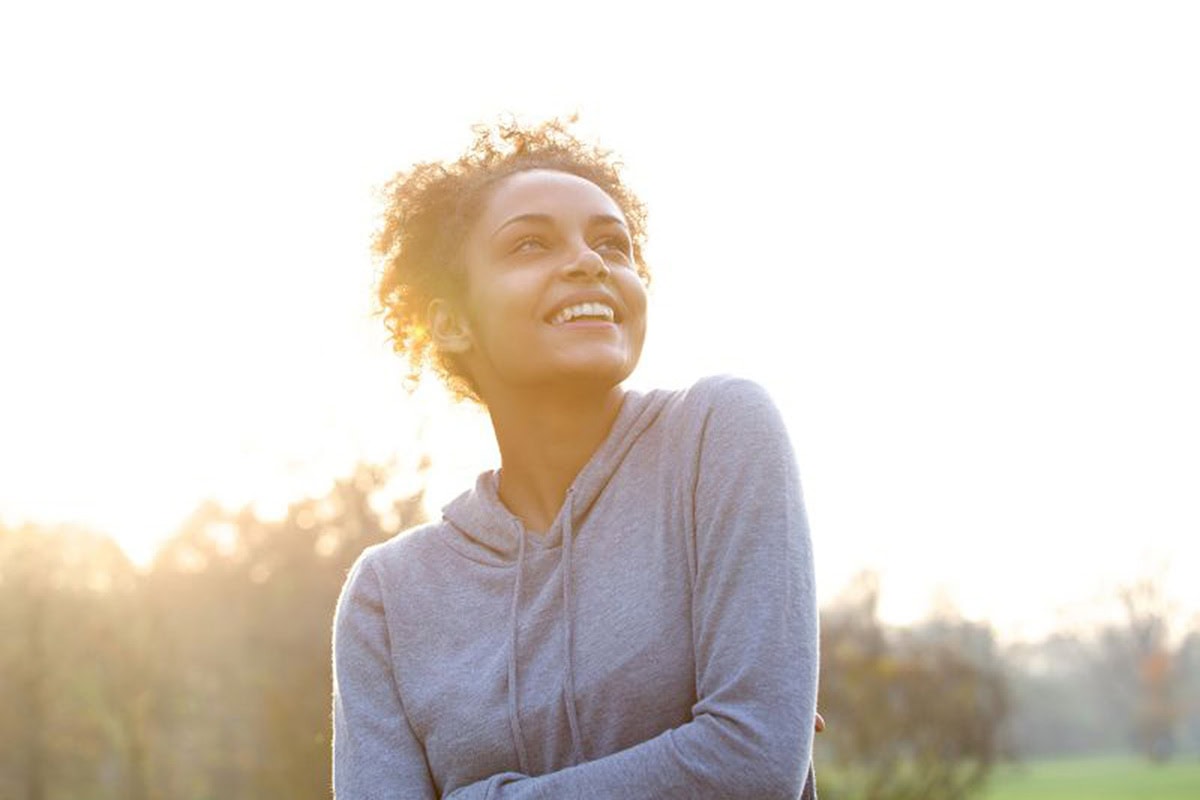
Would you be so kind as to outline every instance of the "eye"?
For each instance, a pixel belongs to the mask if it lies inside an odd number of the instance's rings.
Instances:
[[[509,249],[510,254],[522,254],[536,252],[546,249],[547,245],[545,241],[541,236],[535,235],[525,235],[516,240]]]
[[[627,261],[631,259],[631,244],[628,238],[622,235],[606,236],[596,241],[593,245],[594,249],[606,257],[611,258],[615,257]]]

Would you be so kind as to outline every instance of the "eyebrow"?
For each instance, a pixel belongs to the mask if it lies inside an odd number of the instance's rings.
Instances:
[[[510,218],[495,229],[491,234],[491,238],[495,238],[499,233],[508,227],[523,222],[550,223],[554,220],[551,215],[542,213],[527,213]],[[589,217],[588,224],[615,224],[627,229],[627,224],[621,218],[608,214],[601,214]]]

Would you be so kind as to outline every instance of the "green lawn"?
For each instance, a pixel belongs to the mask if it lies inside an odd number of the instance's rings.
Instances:
[[[1200,800],[1200,760],[1193,758],[1157,765],[1133,758],[1113,757],[1040,761],[999,767],[993,773],[987,787],[978,797],[984,800]]]

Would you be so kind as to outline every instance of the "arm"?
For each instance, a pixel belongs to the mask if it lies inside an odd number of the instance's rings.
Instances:
[[[693,616],[698,698],[691,722],[620,752],[536,778],[506,772],[449,794],[453,800],[509,800],[579,798],[783,798],[793,800],[799,796],[810,764],[815,711],[817,664],[817,619],[810,540],[793,457],[782,420],[764,390],[746,381],[723,384],[704,428],[695,496],[695,542]]]
[[[378,576],[365,558],[360,558],[350,573],[337,606],[334,626],[333,689],[334,754],[333,777],[336,800],[432,800],[438,796],[432,785],[422,747],[411,730],[392,673],[390,647]]]

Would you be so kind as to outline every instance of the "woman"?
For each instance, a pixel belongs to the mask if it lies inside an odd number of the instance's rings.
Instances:
[[[393,339],[415,369],[431,364],[455,392],[487,406],[502,463],[444,509],[444,517],[365,551],[348,576],[335,618],[334,783],[339,800],[390,798],[798,798],[809,776],[817,677],[817,621],[809,537],[793,458],[778,411],[758,385],[731,378],[704,379],[686,391],[635,393],[621,387],[638,362],[646,329],[644,209],[624,185],[607,153],[585,147],[556,122],[529,130],[512,127],[480,132],[470,152],[452,164],[424,164],[394,179],[377,247],[385,265],[379,292]]]

